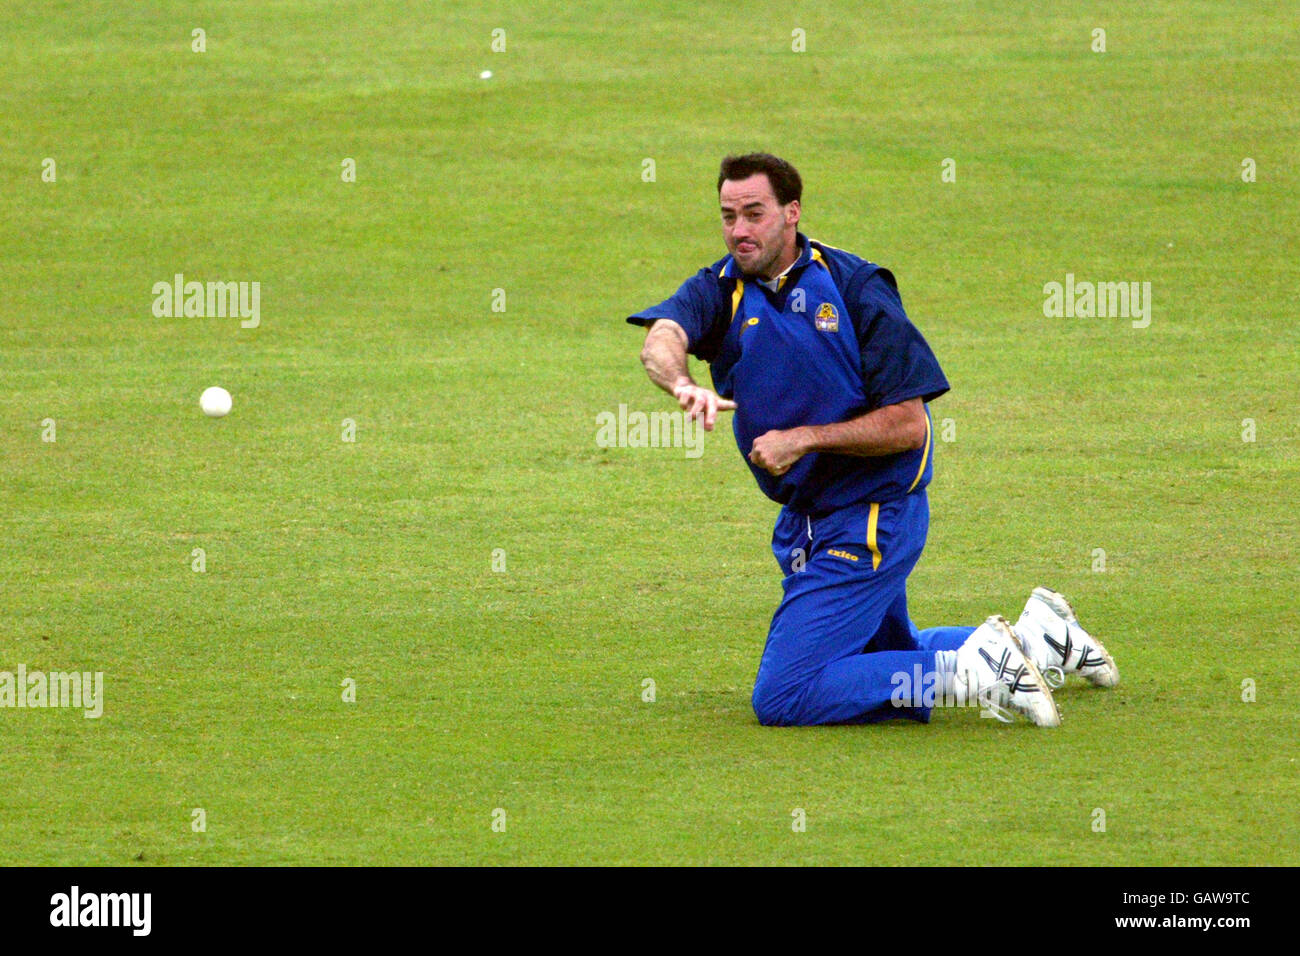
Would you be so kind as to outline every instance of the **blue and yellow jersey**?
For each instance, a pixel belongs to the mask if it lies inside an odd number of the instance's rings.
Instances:
[[[950,389],[931,348],[905,314],[892,273],[856,256],[798,235],[800,256],[774,292],[740,272],[729,255],[691,277],[668,300],[628,317],[629,323],[645,325],[660,317],[674,320],[687,332],[690,353],[709,363],[716,393],[738,403],[732,423],[738,447],[764,493],[792,510],[816,517],[864,501],[888,501],[927,486],[933,470],[933,435],[927,407],[927,441],[922,449],[887,456],[863,457],[824,453],[808,454],[784,475],[774,476],[747,461],[754,439],[768,431],[840,422],[884,406],[919,397],[928,403]]]

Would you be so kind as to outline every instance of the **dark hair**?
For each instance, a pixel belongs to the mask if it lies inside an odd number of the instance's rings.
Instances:
[[[758,173],[766,175],[779,204],[784,206],[795,200],[801,200],[802,182],[798,172],[789,162],[767,153],[752,153],[744,155],[728,155],[722,160],[717,185],[719,192],[724,181],[746,179]]]

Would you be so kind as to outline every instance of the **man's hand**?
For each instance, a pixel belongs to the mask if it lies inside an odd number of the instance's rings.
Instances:
[[[748,457],[751,462],[775,476],[779,476],[789,471],[810,449],[807,430],[803,428],[795,428],[786,430],[771,430],[756,438]]]
[[[706,431],[713,430],[718,412],[737,408],[735,402],[720,397],[713,391],[688,381],[683,381],[672,387],[672,393],[678,401],[681,408],[691,419],[702,419],[703,426]]]

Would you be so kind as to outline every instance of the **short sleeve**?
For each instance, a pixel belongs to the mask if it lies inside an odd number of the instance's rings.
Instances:
[[[918,397],[928,403],[948,391],[950,387],[936,357],[920,332],[906,316],[893,275],[886,269],[865,266],[852,276],[844,292],[846,302],[853,316],[861,357],[864,387],[872,409],[894,404]]]
[[[685,281],[672,296],[660,303],[629,316],[626,320],[632,324],[645,326],[657,319],[671,319],[682,327],[688,336],[688,353],[709,361],[716,346],[717,330],[722,314],[722,301],[718,278],[710,269],[703,269],[698,273]]]

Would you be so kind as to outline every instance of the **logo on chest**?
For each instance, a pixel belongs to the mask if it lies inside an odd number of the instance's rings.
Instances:
[[[815,314],[815,325],[818,330],[826,332],[838,332],[838,312],[830,302],[824,302],[818,308]]]

